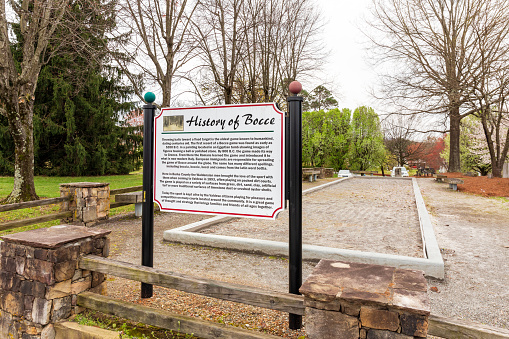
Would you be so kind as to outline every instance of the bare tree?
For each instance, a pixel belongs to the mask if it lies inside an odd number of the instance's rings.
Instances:
[[[208,93],[216,103],[255,102],[279,101],[287,95],[287,84],[296,78],[310,75],[320,68],[325,55],[319,43],[319,35],[321,28],[320,14],[314,9],[312,0],[297,1],[293,0],[209,0],[203,2],[203,11],[195,26],[200,47],[200,54],[203,62],[201,84],[198,89]]]
[[[172,100],[175,96],[173,89],[175,82],[179,81],[184,75],[183,70],[188,61],[192,59],[194,49],[190,36],[191,21],[199,1],[149,0],[120,0],[118,11],[119,25],[116,34],[117,44],[108,46],[112,55],[128,77],[138,97],[142,100],[147,82],[152,85],[157,85],[162,93],[162,107],[170,106]]]
[[[42,65],[48,57],[47,50],[51,38],[61,22],[69,2],[65,0],[54,0],[38,1],[24,0],[19,2],[13,1],[9,2],[19,22],[15,33],[11,30],[13,23],[8,22],[6,4],[5,0],[0,2],[0,113],[7,118],[15,147],[14,178],[13,190],[6,200],[9,203],[38,199],[35,189],[34,177],[33,111],[36,85]],[[19,59],[13,54],[12,47],[16,44],[20,44],[20,55]]]
[[[480,118],[490,158],[493,177],[502,177],[502,171],[509,149],[509,115],[508,110],[509,82],[509,7],[506,3],[505,6],[493,7],[492,12],[498,11],[497,15],[484,13],[474,31],[477,37],[476,43],[479,56],[478,64],[481,71],[472,84],[472,95],[469,104],[475,111],[475,115]],[[491,32],[501,32],[495,38]]]
[[[233,96],[236,77],[241,57],[240,49],[242,48],[245,35],[242,31],[243,27],[241,20],[241,14],[244,8],[244,1],[240,0],[205,0],[201,2],[197,18],[194,22],[196,40],[199,47],[199,56],[203,62],[203,66],[213,80],[213,84],[208,84],[208,92],[214,95],[213,103],[218,103],[223,100],[225,104],[231,104],[233,101]],[[214,88],[216,85],[220,90],[220,95]]]
[[[479,38],[475,31],[491,20],[500,21],[509,2],[505,0],[484,1],[480,0],[392,0],[380,1],[374,0],[374,20],[371,25],[377,32],[371,39],[378,49],[380,60],[397,65],[397,69],[393,70],[384,76],[383,95],[399,108],[401,113],[433,114],[432,120],[448,125],[450,134],[450,154],[449,171],[460,171],[460,153],[459,140],[461,119],[477,110],[465,104],[471,100],[472,85],[484,70],[480,67]],[[487,33],[492,41],[502,41],[506,35],[505,28],[499,26]],[[493,43],[489,56],[493,61],[499,58],[505,51]],[[389,69],[388,65],[380,67]]]
[[[288,84],[299,77],[312,76],[312,73],[320,69],[327,54],[319,40],[319,35],[322,29],[322,19],[319,13],[315,9],[315,3],[312,1],[286,0],[283,5],[284,11],[283,15],[284,31],[285,30],[281,53],[283,61],[280,69],[282,73],[281,78],[282,86],[284,90],[283,95],[285,96],[289,95],[288,88]]]
[[[409,161],[416,161],[420,159],[426,150],[425,144],[418,139],[423,136],[415,131],[420,128],[420,121],[419,116],[408,116],[394,115],[382,121],[382,127],[384,134],[384,143],[389,152],[392,154],[397,161],[399,167],[409,163]]]

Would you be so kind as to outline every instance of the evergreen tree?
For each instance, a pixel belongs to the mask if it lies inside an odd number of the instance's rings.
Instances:
[[[99,5],[93,2],[73,3],[68,15],[72,16],[72,20],[64,21],[70,25],[76,22],[76,27],[62,26],[55,34],[57,38],[68,39],[69,43],[59,45],[57,52],[41,70],[37,83],[34,106],[34,136],[35,172],[39,174],[58,175],[85,175],[124,174],[138,167],[140,163],[141,136],[135,132],[133,127],[121,126],[121,117],[135,107],[131,101],[132,89],[121,84],[122,73],[117,69],[106,65],[109,61],[106,53],[102,53],[103,47],[107,43],[106,34],[115,24],[113,3]],[[11,142],[5,140],[0,147],[0,173],[12,175],[14,149]],[[18,44],[13,46],[13,54],[19,58],[23,43],[22,39],[18,39]],[[0,132],[7,127],[6,121],[0,120]],[[73,32],[73,39],[69,39],[69,30]],[[20,29],[14,26],[15,33]],[[77,24],[87,22],[87,25]]]
[[[330,91],[323,85],[320,85],[315,88],[309,93],[307,91],[303,90],[300,95],[303,97],[303,111],[315,111],[326,110],[331,109],[338,106],[338,101],[334,97]]]
[[[120,84],[120,74],[116,69],[102,67],[98,64],[87,68],[87,72],[81,75],[82,86],[73,85],[73,79],[68,77],[65,73],[72,74],[73,64],[65,64],[69,67],[61,67],[59,56],[51,64],[44,68],[39,81],[36,96],[35,110],[36,172],[40,174],[55,175],[88,175],[125,174],[140,166],[141,135],[135,133],[135,128],[121,125],[120,118],[135,107],[128,99],[132,93],[130,89]]]

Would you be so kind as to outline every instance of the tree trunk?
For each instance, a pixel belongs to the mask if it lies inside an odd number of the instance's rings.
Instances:
[[[459,107],[453,107],[450,112],[450,118],[449,116],[450,126],[450,141],[449,164],[449,172],[461,172],[460,153],[460,123],[461,117],[459,111]]]
[[[502,175],[503,163],[502,166],[498,166],[498,162],[497,162],[493,164],[492,165],[492,175],[493,177],[502,178]]]
[[[39,199],[35,191],[34,176],[34,153],[33,130],[33,101],[27,98],[29,102],[18,104],[19,113],[17,119],[9,119],[9,126],[15,147],[14,180],[13,190],[7,198],[5,203],[12,203],[35,200]]]

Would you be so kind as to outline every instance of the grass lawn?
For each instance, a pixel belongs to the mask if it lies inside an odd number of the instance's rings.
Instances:
[[[142,185],[143,176],[141,170],[127,175],[110,176],[76,177],[53,177],[39,176],[35,177],[35,183],[36,191],[41,199],[58,197],[60,196],[59,187],[60,183],[83,182],[93,182],[110,183],[110,189],[123,188]],[[0,223],[14,220],[31,218],[49,214],[57,213],[59,210],[59,204],[50,205],[4,212],[0,212]],[[0,236],[12,233],[20,232],[32,229],[47,227],[60,224],[59,220],[54,220],[48,222],[26,226],[10,230],[0,231]],[[13,188],[13,177],[0,177],[0,200],[6,198]],[[128,205],[110,210],[110,216],[114,216],[120,214],[134,211],[134,205]]]
[[[107,176],[77,177],[58,177],[36,176],[34,180],[35,182],[36,192],[40,198],[52,198],[60,196],[59,187],[60,183],[85,182],[91,182],[110,183],[110,189],[115,189],[128,187],[142,185],[142,176],[141,172],[135,172],[127,175]],[[13,177],[0,177],[0,200],[6,198],[12,190],[13,186]]]

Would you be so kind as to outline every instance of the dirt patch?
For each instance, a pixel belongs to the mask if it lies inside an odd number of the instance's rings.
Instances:
[[[456,172],[450,173],[442,173],[449,178],[459,178],[463,180],[465,184],[460,184],[457,186],[459,191],[464,193],[468,193],[480,195],[486,197],[509,197],[509,178],[489,178],[485,176],[472,177]]]

